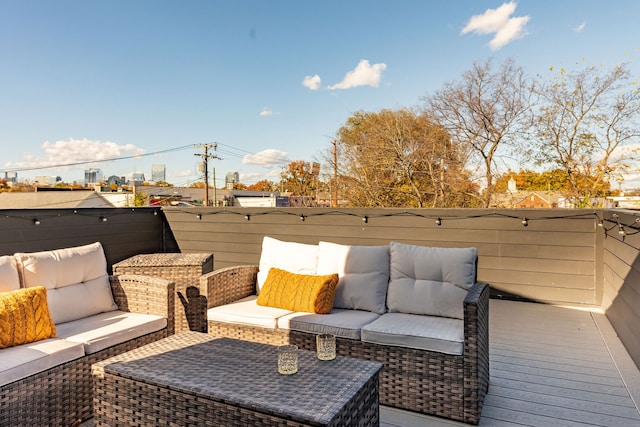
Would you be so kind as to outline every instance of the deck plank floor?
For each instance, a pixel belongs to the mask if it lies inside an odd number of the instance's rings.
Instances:
[[[491,379],[479,426],[495,427],[512,426],[568,427],[575,426],[609,426],[640,427],[640,413],[637,406],[640,401],[640,373],[629,357],[605,316],[597,312],[537,304],[496,300],[490,300],[490,359]],[[464,426],[463,424],[421,415],[386,407],[381,407],[381,427],[441,427]],[[93,425],[90,420],[82,425],[87,427]]]
[[[491,376],[489,392],[485,400],[480,426],[626,426],[640,426],[640,413],[637,408],[640,373],[632,363],[604,315],[597,312],[537,304],[495,300],[490,301],[490,362]],[[440,427],[463,425],[430,417],[423,417],[390,408],[382,408],[382,427],[415,427],[419,426]]]

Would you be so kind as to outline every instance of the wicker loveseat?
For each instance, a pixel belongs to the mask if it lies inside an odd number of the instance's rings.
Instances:
[[[475,282],[477,253],[474,248],[449,249],[416,247],[392,242],[389,246],[350,246],[321,242],[317,246],[278,241],[265,237],[259,266],[237,266],[217,270],[201,277],[201,286],[208,288],[208,326],[210,334],[277,345],[293,343],[304,349],[315,350],[315,336],[320,333],[333,333],[336,337],[336,354],[381,362],[385,365],[380,377],[380,404],[477,425],[489,382],[489,285]],[[341,277],[335,292],[335,305],[329,314],[301,313],[258,305],[256,296],[268,275],[269,269],[273,267],[303,274],[325,274],[333,270]],[[318,262],[308,261],[318,253]],[[437,315],[418,313],[434,311]],[[398,260],[398,256],[409,259]]]
[[[24,289],[44,285],[51,319],[55,326],[55,337],[48,338],[0,349],[0,426],[67,426],[76,425],[93,416],[93,394],[91,364],[168,336],[168,323],[172,322],[174,302],[174,283],[167,280],[137,275],[106,276],[106,261],[101,245],[96,244],[57,250],[0,257],[0,297],[14,295]],[[4,307],[0,306],[0,322],[11,318],[5,298]]]

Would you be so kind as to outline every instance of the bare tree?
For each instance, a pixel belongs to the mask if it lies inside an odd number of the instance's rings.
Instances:
[[[592,206],[604,188],[608,188],[611,179],[622,180],[621,175],[638,158],[631,144],[639,142],[640,92],[625,63],[607,70],[591,65],[574,72],[567,72],[564,68],[557,71],[551,69],[552,77],[538,86],[538,92],[542,102],[537,112],[536,123],[537,144],[534,150],[534,156],[540,164],[563,169],[568,179],[569,195],[578,207]]]
[[[488,208],[494,191],[493,179],[496,174],[496,156],[507,155],[506,147],[514,148],[519,139],[519,135],[527,129],[531,107],[532,86],[521,67],[517,67],[513,59],[507,59],[498,70],[493,71],[493,59],[483,62],[476,62],[471,69],[463,73],[461,81],[446,83],[443,88],[432,95],[424,98],[425,108],[435,120],[449,132],[453,140],[467,148],[468,162],[477,164],[483,170],[486,187],[483,203]]]

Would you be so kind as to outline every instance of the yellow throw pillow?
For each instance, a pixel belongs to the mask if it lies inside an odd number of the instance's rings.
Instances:
[[[54,337],[57,329],[51,319],[48,307],[46,287],[40,286],[0,293],[0,348],[10,347]]]
[[[320,276],[314,275],[295,274],[281,269],[271,268],[256,302],[259,305],[285,309],[293,311],[326,314],[330,312],[333,306],[335,291],[339,279],[337,274],[324,275]]]

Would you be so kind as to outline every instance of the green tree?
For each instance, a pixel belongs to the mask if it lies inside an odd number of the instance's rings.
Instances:
[[[145,194],[141,192],[135,192],[134,197],[134,206],[147,206],[148,196]]]
[[[338,160],[340,198],[349,200],[352,205],[366,207],[434,207],[471,206],[478,189],[469,181],[467,172],[462,167],[458,147],[452,143],[446,131],[435,123],[424,113],[419,114],[409,109],[394,110],[383,110],[378,113],[357,112],[338,130],[335,156]]]

